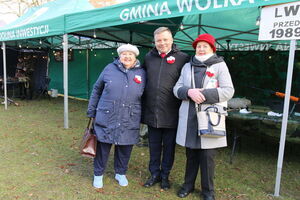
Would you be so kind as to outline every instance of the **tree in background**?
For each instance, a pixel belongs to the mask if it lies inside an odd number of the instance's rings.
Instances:
[[[54,0],[0,0],[0,21],[2,21],[7,22],[5,23],[11,22],[24,14],[28,9],[29,8],[42,5],[43,4]]]

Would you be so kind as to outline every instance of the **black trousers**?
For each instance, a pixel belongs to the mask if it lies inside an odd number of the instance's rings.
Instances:
[[[26,96],[26,89],[24,83],[25,82],[19,82],[18,86],[19,88],[19,94],[20,98],[25,98]]]
[[[115,145],[114,160],[114,167],[115,173],[123,175],[125,175],[127,171],[130,157],[132,151],[133,145]],[[97,144],[97,149],[96,156],[94,159],[94,174],[95,176],[99,176],[103,175],[104,172],[107,165],[107,163],[109,156],[110,151],[112,144],[107,143],[103,143],[98,141]]]
[[[148,129],[148,133],[149,147],[150,155],[149,170],[152,176],[160,176],[166,179],[169,175],[174,162],[175,147],[176,141],[176,129],[166,128],[154,128],[149,126]]]
[[[217,151],[214,149],[194,149],[186,148],[186,164],[185,179],[184,183],[182,187],[186,189],[186,190],[190,190],[194,189],[195,183],[199,169],[200,167],[201,173],[201,184],[202,194],[205,195],[214,195],[214,170],[215,166],[214,159],[215,156]]]

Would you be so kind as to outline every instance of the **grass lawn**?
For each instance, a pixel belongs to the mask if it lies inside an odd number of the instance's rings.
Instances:
[[[124,199],[134,200],[177,199],[176,193],[183,181],[185,164],[185,153],[184,148],[177,146],[175,164],[170,176],[172,187],[167,191],[161,191],[158,184],[151,189],[141,186],[149,175],[148,168],[149,153],[147,147],[134,147],[131,158],[127,175],[129,182],[129,187],[120,187],[114,179],[113,165],[111,155],[104,177],[104,186],[103,190],[97,190],[92,187],[93,167],[92,159],[82,158],[78,152],[78,148],[83,132],[88,120],[85,116],[87,101],[69,100],[69,129],[63,129],[63,98],[27,101],[19,101],[20,107],[10,105],[5,112],[3,104],[0,109],[0,200],[16,199],[59,200],[68,200],[79,199],[86,200],[103,199],[107,200]],[[216,196],[218,200],[269,200],[276,199],[295,200],[300,199],[300,163],[299,152],[293,151],[287,151],[285,155],[281,184],[280,198],[273,197],[277,165],[277,145],[271,145],[264,143],[247,142],[243,137],[242,148],[238,148],[233,164],[229,164],[230,148],[220,149],[216,159],[216,173],[215,182]],[[200,198],[200,178],[198,177],[195,191],[185,199],[195,200]]]

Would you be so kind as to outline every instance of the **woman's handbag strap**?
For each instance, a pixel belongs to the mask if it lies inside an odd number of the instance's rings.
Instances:
[[[193,89],[196,88],[195,86],[194,71],[194,66],[191,65],[191,77],[192,87]],[[201,110],[201,109],[199,104],[195,103],[196,111],[197,112]]]
[[[92,127],[94,118],[89,118],[89,121],[87,127],[89,129],[93,128]]]
[[[208,118],[209,124],[212,126],[218,126],[220,124],[221,118],[221,114],[219,113],[217,113],[218,117],[218,119],[216,123],[214,124],[211,119],[210,112],[208,111],[206,111],[206,114]]]

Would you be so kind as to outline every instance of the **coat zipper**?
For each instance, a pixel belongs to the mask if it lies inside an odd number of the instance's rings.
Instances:
[[[162,68],[163,66],[164,58],[161,59],[159,74],[158,77],[157,85],[156,94],[157,92],[156,97],[156,103],[155,101],[156,105],[155,104],[156,109],[155,112],[156,128],[158,128],[158,120],[159,122],[158,117],[158,108],[157,104],[158,106],[159,94],[159,90],[160,80]]]

